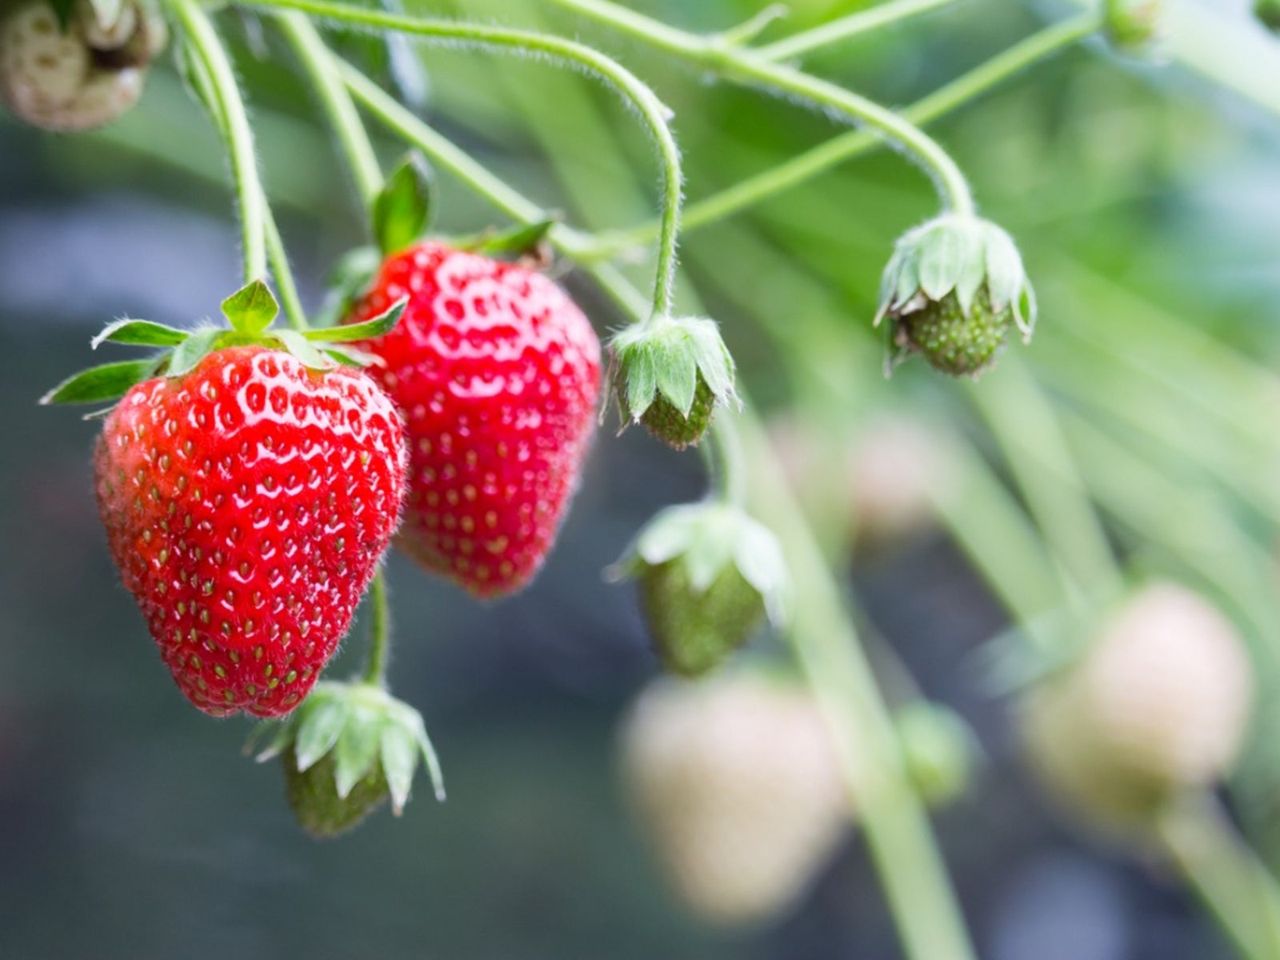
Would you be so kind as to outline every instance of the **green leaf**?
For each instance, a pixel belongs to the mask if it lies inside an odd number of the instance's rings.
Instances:
[[[335,365],[335,361],[328,356],[325,352],[317,348],[308,341],[302,333],[292,330],[274,331],[274,336],[284,349],[310,369],[317,370],[325,370],[332,369]]]
[[[279,312],[279,305],[274,295],[264,281],[258,279],[250,282],[222,302],[221,308],[231,325],[237,332],[250,337],[257,337],[267,330]]]
[[[430,193],[429,172],[424,161],[416,154],[412,154],[388,177],[383,188],[374,199],[372,213],[374,238],[384,254],[399,252],[416,241],[427,230],[430,214]]]
[[[410,796],[412,781],[417,765],[419,748],[416,738],[412,732],[395,723],[386,725],[382,733],[380,748],[380,759],[391,797],[393,810],[398,816]]]
[[[145,320],[122,318],[111,323],[91,340],[91,348],[96,349],[104,342],[111,342],[134,345],[167,346],[174,346],[183,342],[188,337],[188,331]]]
[[[368,775],[379,757],[379,748],[383,726],[382,717],[367,709],[355,707],[334,748],[335,766],[335,783],[339,797],[346,798],[358,782]]]
[[[692,504],[666,508],[648,523],[637,538],[634,551],[644,562],[655,566],[667,562],[685,551],[689,546],[706,508],[703,504]]]
[[[489,255],[512,254],[520,255],[533,250],[544,241],[548,233],[558,222],[558,218],[550,218],[531,224],[522,225],[506,231],[486,233],[462,242],[462,249]]]
[[[89,0],[89,4],[99,25],[105,28],[110,29],[118,23],[124,8],[123,0]]]
[[[304,335],[308,340],[331,343],[352,342],[380,337],[394,329],[402,317],[409,302],[407,294],[382,313],[371,319],[357,324],[342,325],[326,328],[307,330]]]
[[[776,627],[785,621],[785,595],[789,580],[788,573],[782,549],[772,531],[750,518],[744,517],[738,533],[734,551],[734,561],[741,575],[763,597],[769,619]]]
[[[711,392],[721,403],[735,396],[733,361],[714,322],[700,321],[692,325],[690,331],[695,351],[695,357],[698,369]]]
[[[293,740],[293,722],[266,721],[256,729],[245,747],[246,752],[257,750],[254,757],[257,762],[265,762],[280,755]],[[257,748],[258,742],[266,732],[270,731],[271,735],[259,751]]]
[[[171,352],[165,375],[171,377],[182,376],[189,372],[214,349],[217,341],[226,331],[209,328],[195,331]]]
[[[446,799],[446,795],[441,764],[432,742],[419,718],[416,733],[419,747],[427,767],[436,800],[443,803]]]
[[[333,360],[342,365],[357,368],[365,368],[370,366],[386,364],[380,356],[349,346],[326,345],[322,351]]]
[[[39,399],[40,405],[98,403],[118,399],[133,386],[155,375],[163,358],[145,359],[110,363],[86,369],[64,380]]]
[[[295,747],[298,772],[304,772],[317,762],[331,750],[345,727],[350,712],[347,702],[340,697],[332,697],[314,705],[299,723]]]
[[[918,257],[920,287],[932,301],[939,301],[954,289],[964,259],[967,235],[965,231],[948,227],[941,227],[932,233],[923,244]]]

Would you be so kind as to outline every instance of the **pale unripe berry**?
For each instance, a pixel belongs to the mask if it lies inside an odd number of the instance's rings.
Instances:
[[[826,726],[814,700],[800,688],[778,678],[738,670],[697,684],[670,679],[656,682],[641,695],[623,730],[623,763],[627,785],[676,889],[690,908],[706,919],[726,925],[764,921],[792,907],[838,844],[848,816],[848,802]]]
[[[855,440],[849,458],[856,535],[860,541],[878,544],[903,540],[931,524],[933,516],[931,491],[943,473],[937,438],[918,422],[904,417],[885,418],[869,423]]]
[[[1099,825],[1122,828],[1142,825],[1180,790],[1209,786],[1230,770],[1244,738],[1253,692],[1252,671],[1241,640],[1233,625],[1204,599],[1188,589],[1169,583],[1146,587],[1113,615],[1078,662],[1031,691],[1026,702],[1026,729],[1032,762],[1061,800]]]
[[[141,96],[146,66],[164,44],[165,28],[159,17],[127,3],[115,24],[100,24],[88,3],[77,5],[65,30],[60,25],[52,7],[44,0],[34,0],[10,9],[0,22],[0,100],[15,116],[35,126],[52,131],[80,131],[107,124],[129,109]]]

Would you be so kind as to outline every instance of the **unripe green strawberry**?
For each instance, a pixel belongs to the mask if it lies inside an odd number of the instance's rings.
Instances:
[[[296,752],[291,748],[282,757],[286,786],[287,801],[298,822],[308,833],[317,838],[335,837],[352,829],[385,803],[389,796],[389,789],[380,763],[376,763],[352,788],[346,797],[339,796],[335,783],[336,761],[331,753],[304,770],[300,770]]]
[[[33,125],[53,131],[79,131],[107,124],[129,109],[141,94],[146,66],[163,44],[165,26],[157,15],[127,2],[113,23],[103,23],[91,3],[75,5],[64,29],[47,0],[32,0],[11,9],[0,23],[0,99],[17,117]]]
[[[271,738],[256,758],[261,762],[281,755],[286,781],[286,796],[299,824],[316,838],[333,837],[352,829],[390,797],[395,815],[399,815],[409,797],[413,777],[420,756],[426,761],[437,799],[445,797],[438,762],[419,713],[377,685],[369,683],[319,682],[309,697],[289,718],[264,725],[254,737],[257,741],[265,731]]]
[[[621,331],[611,342],[613,357],[613,389],[624,425],[634,422],[642,423],[651,434],[678,450],[698,443],[709,427],[716,406],[735,401],[733,361],[713,321],[702,318],[677,318],[659,316]]]
[[[996,225],[971,215],[950,213],[938,217],[908,232],[899,240],[883,278],[876,326],[887,318],[890,347],[888,370],[913,353],[919,353],[935,368],[951,375],[977,377],[992,366],[1015,328],[1029,341],[1036,315],[1035,295],[1026,277],[1020,255],[1010,236]]]
[[[638,581],[642,609],[659,656],[669,670],[688,677],[708,672],[746,642],[767,615],[781,619],[786,572],[780,549],[772,533],[734,506],[713,502],[667,508],[649,523],[614,569],[621,575]]]
[[[974,733],[957,713],[941,705],[919,701],[903,709],[894,717],[902,758],[910,781],[922,799],[931,807],[944,807],[964,794],[970,786],[979,749]]]
[[[848,802],[827,728],[815,701],[803,688],[781,678],[740,669],[696,684],[673,679],[658,680],[642,693],[622,729],[623,768],[630,795],[677,892],[695,913],[716,923],[734,925],[765,921],[786,911],[797,901],[841,840],[848,816]]]
[[[1165,0],[1104,0],[1104,31],[1112,45],[1122,51],[1139,51],[1158,38]]]
[[[1122,829],[1143,825],[1181,790],[1208,786],[1229,772],[1243,741],[1254,687],[1249,661],[1236,629],[1223,615],[1198,595],[1178,585],[1158,584],[1145,588],[1111,616],[1078,661],[1034,687],[1025,700],[1026,731],[1031,759],[1049,787],[1074,810],[1101,826]]]

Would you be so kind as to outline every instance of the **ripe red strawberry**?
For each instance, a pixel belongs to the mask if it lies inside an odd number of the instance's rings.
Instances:
[[[309,692],[349,626],[353,611],[394,531],[405,484],[404,428],[392,403],[365,374],[350,369],[312,370],[290,354],[257,345],[216,350],[183,377],[149,379],[131,388],[107,418],[95,452],[98,503],[112,554],[181,690],[200,709],[216,716],[244,711],[261,717],[286,714]]]
[[[533,577],[550,548],[579,473],[595,425],[600,376],[600,345],[588,319],[551,280],[524,267],[425,241],[387,258],[349,323],[381,313],[402,297],[410,297],[402,321],[390,333],[358,345],[378,355],[386,365],[370,368],[405,415],[410,453],[409,489],[399,543],[428,569],[440,572],[481,597],[519,590]]]

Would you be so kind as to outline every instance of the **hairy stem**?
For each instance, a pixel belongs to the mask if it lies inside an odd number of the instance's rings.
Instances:
[[[895,23],[910,17],[933,10],[954,2],[954,0],[889,0],[889,1],[836,19],[826,24],[793,35],[777,42],[756,48],[756,54],[766,59],[777,61],[794,59],[819,49]]]
[[[722,221],[811,179],[847,161],[884,146],[884,139],[871,131],[859,130],[842,134],[772,168],[686,206],[681,227],[684,233]],[[901,113],[906,120],[919,125],[927,124],[980,96],[1019,71],[1097,32],[1101,15],[1092,11],[1048,27],[1029,37],[907,107]],[[654,221],[628,230],[610,232],[589,254],[593,257],[610,258],[620,250],[649,243],[656,234],[657,225]]]
[[[800,99],[812,105],[837,112],[852,121],[874,129],[909,152],[932,177],[946,208],[965,214],[975,207],[965,178],[954,161],[940,145],[904,117],[864,97],[786,65],[775,63],[752,50],[716,42],[716,38],[703,38],[677,30],[653,19],[639,15],[607,0],[549,0],[557,5],[597,20],[674,55],[717,72],[731,80]]]
[[[647,85],[619,63],[588,46],[549,34],[445,20],[413,17],[319,0],[244,0],[246,6],[296,10],[331,21],[410,34],[430,40],[467,43],[486,48],[544,56],[574,64],[598,78],[622,95],[637,110],[658,150],[662,167],[662,197],[656,273],[652,303],[653,314],[667,314],[671,309],[675,277],[676,255],[682,202],[683,176],[679,150],[668,123],[669,111]]]
[[[840,597],[840,591],[802,515],[763,447],[759,429],[748,409],[734,421],[722,415],[716,422],[716,431],[735,431],[734,423],[749,428],[747,454],[752,477],[773,478],[749,492],[753,504],[780,536],[798,588],[795,605],[799,612],[788,631],[797,655],[817,695],[839,745],[850,793],[855,797],[894,916],[912,960],[973,960],[974,954],[922,807],[902,770],[891,718]],[[394,101],[348,67],[343,73],[354,93],[394,130],[507,214],[533,222],[542,211]],[[588,268],[601,287],[635,320],[644,318],[645,303],[623,275],[610,265],[598,264]],[[550,238],[567,257],[573,254],[554,229]],[[745,478],[745,470],[730,471]]]
[[[264,278],[266,273],[266,203],[256,163],[253,134],[231,63],[207,14],[196,0],[168,0],[193,54],[197,57],[208,81],[208,92],[223,125],[223,132],[228,145],[240,210],[245,282]]]
[[[285,12],[276,18],[308,75],[341,146],[363,206],[367,208],[381,188],[383,180],[381,168],[376,154],[349,93],[336,67],[335,58],[307,17],[297,12]]]
[[[384,570],[379,569],[371,583],[368,595],[371,614],[369,654],[362,678],[365,683],[385,688],[390,641],[390,626],[389,607]]]
[[[309,326],[289,263],[287,253],[276,221],[268,205],[264,203],[266,218],[266,234],[267,254],[279,297],[287,320],[292,328],[299,331],[307,330]]]

